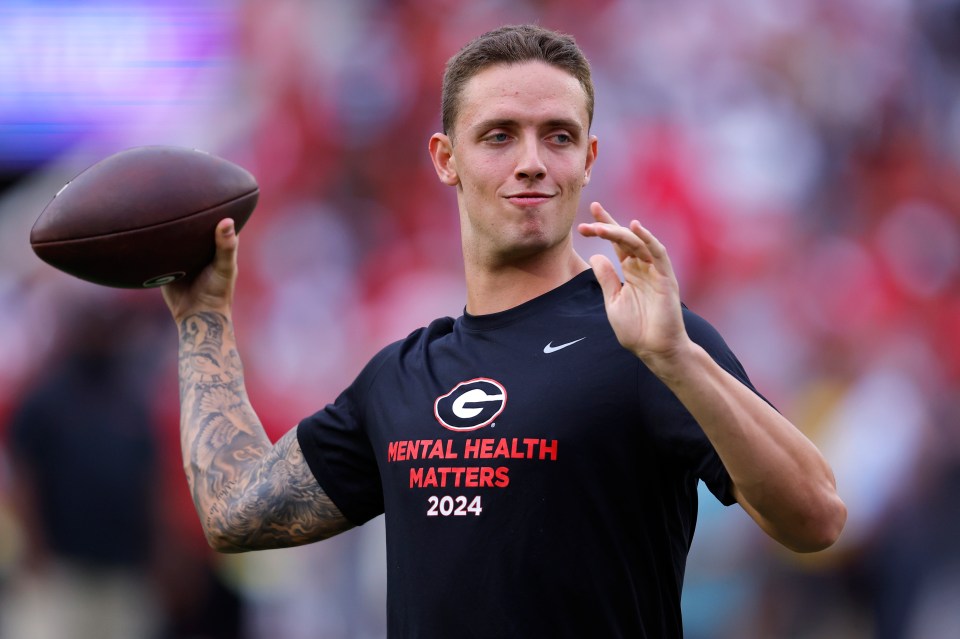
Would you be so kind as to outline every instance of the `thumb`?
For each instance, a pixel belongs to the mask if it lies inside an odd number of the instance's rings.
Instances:
[[[608,304],[612,302],[622,287],[620,279],[610,259],[602,255],[594,255],[589,260],[602,290],[605,301]]]
[[[218,223],[215,236],[216,251],[213,264],[215,273],[230,280],[237,269],[237,252],[239,240],[233,219],[225,218]]]

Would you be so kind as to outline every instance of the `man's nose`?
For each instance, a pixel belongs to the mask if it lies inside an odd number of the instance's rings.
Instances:
[[[520,154],[515,171],[515,177],[518,179],[543,179],[546,174],[546,167],[542,158],[540,145],[538,140],[534,138],[529,138],[520,145]]]

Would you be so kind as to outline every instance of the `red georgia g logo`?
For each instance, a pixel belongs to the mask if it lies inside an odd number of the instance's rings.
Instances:
[[[507,395],[505,388],[497,381],[486,378],[477,378],[472,380],[461,382],[446,394],[437,398],[434,405],[434,413],[437,420],[443,427],[453,431],[473,431],[489,425],[504,411]]]

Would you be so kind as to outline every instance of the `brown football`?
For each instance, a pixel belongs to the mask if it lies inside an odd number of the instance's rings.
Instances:
[[[211,261],[215,252],[214,233],[217,223],[226,216],[234,219],[238,232],[252,214],[259,196],[259,187],[253,175],[234,163],[200,150],[167,146],[139,146],[114,154],[86,169],[63,187],[43,210],[31,230],[30,243],[38,257],[61,271],[100,285],[122,288],[150,288],[194,275]]]

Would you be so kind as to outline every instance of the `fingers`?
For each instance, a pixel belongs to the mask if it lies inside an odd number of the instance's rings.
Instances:
[[[654,236],[640,226],[640,233],[633,227],[640,224],[634,221],[629,228],[605,223],[582,224],[577,228],[583,236],[605,239],[611,242],[621,262],[628,258],[633,257],[648,262],[654,261],[652,247],[648,245],[649,239]]]
[[[632,236],[638,239],[641,247],[634,253],[634,257],[642,261],[653,265],[660,271],[665,273],[673,271],[665,248],[654,235],[637,221],[633,220],[630,224],[630,229]]]
[[[598,222],[619,225],[616,221],[602,206],[599,202],[591,202],[590,209],[591,213]]]
[[[595,224],[583,224],[579,225],[578,229],[581,234],[587,237],[601,237],[596,231],[599,225],[611,225],[619,228],[619,225],[613,217],[597,202],[592,202],[590,206],[590,211],[597,223]],[[617,255],[619,261],[623,262],[629,256],[618,244],[614,243],[614,249]]]
[[[591,204],[591,212],[597,222],[580,224],[577,229],[584,237],[597,237],[611,242],[619,260],[623,263],[629,258],[634,258],[643,262],[651,263],[663,270],[671,270],[666,250],[662,243],[647,229],[636,220],[632,220],[627,227],[621,226],[599,203],[595,202]]]
[[[647,250],[654,259],[660,259],[666,257],[666,250],[662,243],[647,229],[637,220],[633,220],[630,224],[630,229],[643,243]]]

